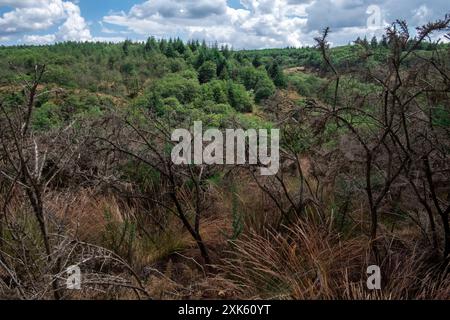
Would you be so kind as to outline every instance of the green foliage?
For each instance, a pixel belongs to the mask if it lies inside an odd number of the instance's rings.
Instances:
[[[275,93],[276,89],[276,88],[273,81],[267,76],[267,73],[262,73],[262,75],[258,80],[255,87],[255,98],[256,102],[259,102],[270,97]]]
[[[256,69],[251,66],[247,66],[242,68],[239,71],[239,79],[241,83],[245,86],[247,90],[254,90],[259,79],[260,75]]]
[[[239,79],[241,83],[243,83],[247,90],[253,90],[255,93],[255,97],[257,103],[264,99],[268,98],[274,94],[276,89],[274,84],[267,72],[265,68],[261,66],[256,69],[252,65],[244,67],[240,70],[239,75]]]
[[[157,41],[155,37],[149,37],[147,41],[145,47],[145,52],[155,52],[159,50],[159,47]]]
[[[112,214],[109,210],[105,210],[104,215],[106,222],[105,229],[102,236],[104,245],[111,250],[120,256],[126,258],[130,264],[133,260],[133,254],[135,246],[137,235],[137,226],[135,222],[127,219],[122,222],[114,220]]]
[[[227,115],[231,115],[235,113],[235,111],[229,104],[225,103],[221,104],[211,103],[207,104],[209,103],[205,104],[203,109],[204,109],[206,113],[211,114],[215,114],[227,116]]]
[[[228,103],[228,98],[227,85],[226,81],[215,80],[203,85],[201,88],[201,101],[212,101],[219,104],[223,104]]]
[[[268,72],[271,78],[273,79],[274,83],[277,87],[282,87],[280,88],[286,87],[287,83],[284,73],[282,69],[282,63],[280,59],[274,59],[268,68]]]
[[[44,130],[63,125],[74,118],[96,117],[113,108],[127,106],[141,110],[151,110],[162,116],[173,115],[182,119],[205,119],[211,123],[222,125],[236,112],[251,113],[255,103],[260,104],[275,93],[276,87],[285,88],[288,84],[305,97],[315,96],[325,101],[332,99],[333,82],[325,80],[327,69],[323,66],[319,52],[313,48],[293,48],[235,52],[226,46],[209,46],[198,41],[190,41],[185,44],[179,39],[158,40],[151,36],[145,43],[135,43],[128,40],[122,43],[78,43],[70,42],[47,46],[28,47],[24,46],[0,48],[0,86],[31,79],[35,63],[47,64],[47,71],[43,79],[45,90],[50,92],[39,97],[33,120],[35,127]],[[331,57],[338,69],[351,65],[357,69],[362,49],[361,45],[332,48]],[[375,85],[366,83],[362,79],[341,77],[341,92],[357,90],[362,95],[379,90]],[[369,59],[370,64],[383,63],[387,58],[387,39],[382,39],[376,46],[373,38],[370,47],[373,54]],[[24,104],[23,95],[1,94],[5,104]],[[282,70],[296,66],[305,66],[308,72],[286,75]],[[438,110],[434,116],[435,121],[445,121],[445,114]],[[24,72],[24,76],[18,77],[16,68]],[[432,47],[420,47],[424,54]]]
[[[230,80],[228,83],[228,94],[230,105],[236,110],[244,113],[253,111],[253,99],[246,90],[244,86],[240,84],[234,83]]]
[[[305,124],[301,125],[287,125],[284,129],[284,134],[282,139],[281,144],[286,150],[291,150],[298,154],[306,154],[310,149],[313,145],[314,139],[313,129]]]
[[[60,107],[51,102],[47,102],[38,108],[34,109],[32,117],[32,124],[34,129],[39,130],[49,130],[61,126],[62,122],[60,111]]]
[[[433,125],[448,129],[450,128],[450,111],[448,106],[446,107],[442,105],[439,105],[434,108],[433,113],[433,122],[432,120]]]
[[[14,92],[8,94],[2,95],[3,100],[2,103],[7,107],[11,107],[11,108],[18,105],[22,105],[25,104],[25,97],[23,93],[20,93]]]
[[[193,102],[195,98],[196,98],[200,91],[200,85],[197,79],[193,79],[191,71],[182,73],[170,74],[155,83],[150,90],[154,94],[163,98],[175,97],[183,104],[187,104]]]
[[[273,123],[265,120],[260,117],[256,116],[252,114],[243,114],[237,113],[234,119],[238,123],[240,128],[247,129],[265,129],[270,130],[274,128]]]
[[[215,63],[211,61],[205,61],[201,66],[198,71],[199,73],[199,80],[201,84],[206,83],[216,78],[217,74],[217,67]]]
[[[144,192],[159,185],[160,178],[160,174],[150,167],[143,165],[136,161],[130,161],[120,168],[122,174],[122,178],[126,180],[137,184],[142,192]]]
[[[133,43],[129,40],[126,40],[123,44],[122,48],[124,56],[128,56],[130,52],[130,47],[132,44]]]
[[[63,86],[67,87],[72,88],[76,87],[76,80],[72,73],[67,71],[63,66],[53,65],[48,67],[48,71],[46,72],[44,80],[48,83],[56,83]]]
[[[352,92],[362,96],[375,93],[381,89],[378,85],[371,83],[366,83],[359,80],[353,77],[347,76],[345,76],[341,78],[340,87],[344,94],[346,93],[344,92]]]
[[[297,73],[288,76],[287,79],[289,83],[293,86],[300,95],[306,97],[317,96],[320,92],[324,84],[324,80],[316,76],[311,74],[301,73]]]

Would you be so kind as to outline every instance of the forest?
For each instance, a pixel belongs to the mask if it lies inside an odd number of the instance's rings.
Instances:
[[[148,38],[147,42],[68,42],[38,46],[0,46],[0,299],[294,299],[450,299],[450,44],[433,40],[433,34],[445,32],[449,41],[450,16],[442,19],[418,28],[415,36],[404,21],[393,22],[382,38],[359,38],[347,46],[331,47],[328,27],[312,47],[256,50],[238,50],[206,41]],[[179,127],[191,130],[195,121],[202,121],[204,129],[280,129],[280,171],[274,176],[260,176],[257,165],[175,165],[171,159],[171,132]],[[382,275],[382,290],[369,290],[366,285],[368,266],[379,265]],[[82,271],[81,290],[71,290],[66,287],[74,266]]]

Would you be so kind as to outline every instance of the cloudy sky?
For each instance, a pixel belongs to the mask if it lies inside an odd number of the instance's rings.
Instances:
[[[59,0],[0,0],[0,45],[25,44],[44,44],[71,40],[78,41],[120,41],[124,39],[143,40],[152,35],[158,37],[180,37],[185,40],[190,39],[204,39],[208,41],[229,44],[238,49],[245,48],[260,48],[310,45],[319,31],[328,25],[332,30],[332,35],[330,39],[334,45],[346,44],[361,36],[380,35],[387,24],[399,18],[407,20],[412,27],[443,17],[445,13],[450,13],[450,0],[444,0],[199,0],[75,0],[71,1]]]

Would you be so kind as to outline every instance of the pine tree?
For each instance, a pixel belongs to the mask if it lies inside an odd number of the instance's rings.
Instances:
[[[381,43],[380,43],[382,47],[387,48],[388,46],[388,41],[386,36],[384,34],[382,37]]]
[[[376,36],[373,36],[373,37],[370,44],[372,49],[374,49],[378,47],[378,41]]]
[[[261,57],[259,55],[255,55],[255,56],[252,62],[253,66],[256,68],[260,67],[262,64]]]
[[[128,50],[130,50],[130,46],[132,43],[131,41],[127,39],[123,44],[122,49],[125,56],[128,56],[130,51]]]
[[[268,73],[277,87],[286,87],[287,83],[285,76],[282,69],[281,64],[278,60],[279,59],[274,59],[268,69]]]
[[[145,52],[149,52],[156,51],[159,49],[158,46],[158,44],[155,38],[155,37],[151,36],[153,37],[149,37],[146,43],[145,48]]]

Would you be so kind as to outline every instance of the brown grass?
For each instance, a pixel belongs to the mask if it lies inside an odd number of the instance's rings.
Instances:
[[[399,251],[388,245],[387,253],[382,263],[382,291],[369,291],[366,286],[367,276],[366,271],[368,266],[374,263],[365,237],[345,239],[335,232],[330,218],[325,228],[315,218],[310,216],[299,222],[292,228],[286,228],[283,233],[268,232],[264,235],[253,233],[235,242],[235,249],[232,254],[232,258],[226,259],[223,269],[228,281],[239,288],[239,298],[260,299],[446,299],[450,298],[450,281],[445,272],[429,269],[426,255],[418,255],[419,250],[411,250],[404,247]],[[386,239],[379,240],[389,243]]]
[[[149,239],[138,233],[132,245],[132,258],[130,262],[145,284],[146,290],[156,299],[363,299],[450,299],[450,281],[448,270],[444,270],[429,256],[427,248],[420,240],[418,231],[405,225],[394,235],[381,225],[382,235],[379,240],[383,287],[381,291],[368,291],[366,285],[368,266],[376,263],[369,247],[369,240],[359,231],[364,221],[355,218],[354,231],[338,233],[333,215],[324,218],[312,213],[302,217],[294,224],[277,231],[270,228],[277,215],[275,208],[248,176],[241,176],[238,197],[239,210],[243,215],[243,234],[235,241],[231,241],[231,194],[220,189],[213,191],[211,206],[202,221],[201,233],[210,251],[215,266],[213,274],[207,274],[200,264],[201,258],[195,243],[187,232],[177,223],[176,216],[169,219],[166,231]],[[82,190],[75,193],[68,192],[64,193],[53,192],[47,195],[48,213],[54,219],[65,222],[65,227],[79,239],[113,249],[103,236],[111,222],[120,228],[129,219],[134,219],[137,209],[126,206],[112,195],[98,194],[91,190]],[[133,294],[127,291],[118,291],[113,298],[102,292],[91,298],[134,299]],[[126,251],[117,251],[123,258],[127,258]],[[110,214],[110,220],[105,218],[105,211]]]

